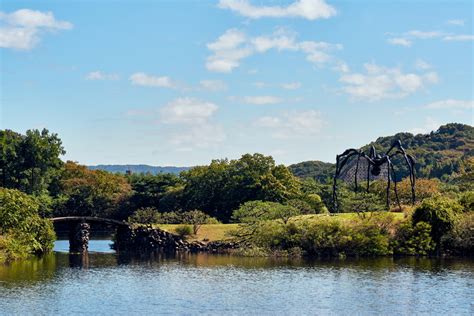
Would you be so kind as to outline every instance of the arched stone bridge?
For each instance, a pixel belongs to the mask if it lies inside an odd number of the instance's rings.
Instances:
[[[70,249],[71,253],[80,252],[86,252],[88,249],[88,244],[90,236],[91,223],[97,223],[115,227],[116,231],[116,238],[120,238],[120,234],[128,234],[131,229],[131,225],[127,222],[104,218],[101,218],[89,216],[69,216],[65,217],[58,217],[49,219],[55,224],[60,223],[69,223],[68,227],[69,233],[68,233]]]

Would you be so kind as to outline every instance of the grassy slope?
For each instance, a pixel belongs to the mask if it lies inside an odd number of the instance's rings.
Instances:
[[[209,224],[205,225],[202,225],[196,236],[192,236],[188,239],[191,241],[197,240],[202,241],[207,238],[210,241],[224,240],[229,238],[228,233],[229,232],[238,228],[238,224]],[[342,221],[347,221],[355,219],[360,215],[356,213],[342,213],[333,215],[334,217],[339,219]],[[169,232],[174,233],[176,228],[183,225],[177,224],[160,224],[155,226],[159,227],[159,228]],[[303,219],[308,220],[312,220],[316,221],[321,218],[328,215],[303,215],[293,218],[295,220],[299,220]],[[393,214],[395,220],[401,220],[405,217],[403,213],[384,213],[387,214]],[[370,214],[366,212],[365,216],[370,216]]]

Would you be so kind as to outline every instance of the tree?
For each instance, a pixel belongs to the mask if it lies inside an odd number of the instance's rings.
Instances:
[[[65,164],[64,170],[61,176],[61,195],[58,197],[61,202],[57,207],[56,215],[74,215],[87,216],[110,217],[120,219],[124,219],[128,217],[130,209],[124,209],[127,205],[128,199],[132,193],[130,185],[123,175],[113,174],[100,170],[90,170],[86,167],[70,161]]]
[[[232,212],[245,202],[255,200],[283,202],[296,197],[300,194],[300,183],[289,171],[285,166],[276,165],[272,157],[259,154],[247,154],[236,160],[213,160],[209,166],[199,166],[182,173],[184,184],[182,201],[184,209],[199,209],[225,222],[230,220]]]
[[[194,210],[186,212],[184,221],[187,223],[192,224],[193,228],[193,232],[195,236],[196,235],[203,224],[206,224],[209,220],[209,216],[201,211],[197,210]]]
[[[0,153],[2,154],[0,159],[1,181],[2,186],[10,188],[14,188],[30,194],[41,194],[47,192],[51,183],[58,174],[63,164],[60,158],[65,152],[62,143],[57,134],[51,134],[46,128],[41,131],[37,130],[28,130],[24,136],[9,130],[0,131]]]
[[[441,239],[445,234],[451,231],[455,224],[456,214],[462,212],[462,206],[457,203],[457,201],[442,197],[425,199],[415,210],[412,216],[412,220],[413,226],[420,222],[425,222],[431,225],[431,236],[438,246]]]
[[[273,220],[281,220],[285,225],[290,218],[301,214],[299,210],[293,206],[287,205],[283,205],[279,203],[272,202],[256,201],[250,201],[245,203],[238,209],[234,211],[233,215],[233,219],[238,222],[248,224],[253,224],[264,221]]]
[[[25,253],[43,253],[51,250],[55,239],[55,235],[52,223],[46,219],[42,219],[38,214],[38,204],[34,198],[20,191],[14,189],[0,188],[0,235],[5,235],[15,240],[14,245],[20,249],[24,249]]]

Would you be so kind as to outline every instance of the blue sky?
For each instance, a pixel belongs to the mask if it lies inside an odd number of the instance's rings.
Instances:
[[[345,1],[303,0],[275,1],[236,0],[192,1],[3,1],[0,10],[1,127],[24,133],[27,129],[45,127],[61,136],[67,152],[65,158],[85,164],[113,164],[138,163],[186,166],[207,163],[216,158],[236,158],[245,153],[259,152],[273,156],[277,162],[287,164],[308,160],[334,161],[336,154],[349,147],[359,147],[377,138],[403,131],[428,132],[445,123],[458,122],[473,125],[473,5],[471,1]]]

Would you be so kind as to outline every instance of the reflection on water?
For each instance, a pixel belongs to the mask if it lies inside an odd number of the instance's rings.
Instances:
[[[91,252],[85,255],[71,255],[60,251],[40,258],[12,263],[7,266],[0,266],[0,314],[68,314],[72,313],[91,314],[154,314],[159,313],[182,314],[252,314],[257,312],[267,314],[357,314],[370,312],[376,314],[444,313],[451,314],[473,314],[474,280],[474,263],[472,259],[446,259],[384,258],[357,260],[300,260],[234,257],[230,256],[201,254],[197,255],[183,254],[172,256],[155,255],[132,257],[111,252],[107,249],[108,253]],[[101,241],[90,241],[91,249],[102,249],[105,243]],[[64,245],[57,245],[55,249],[63,249]]]

